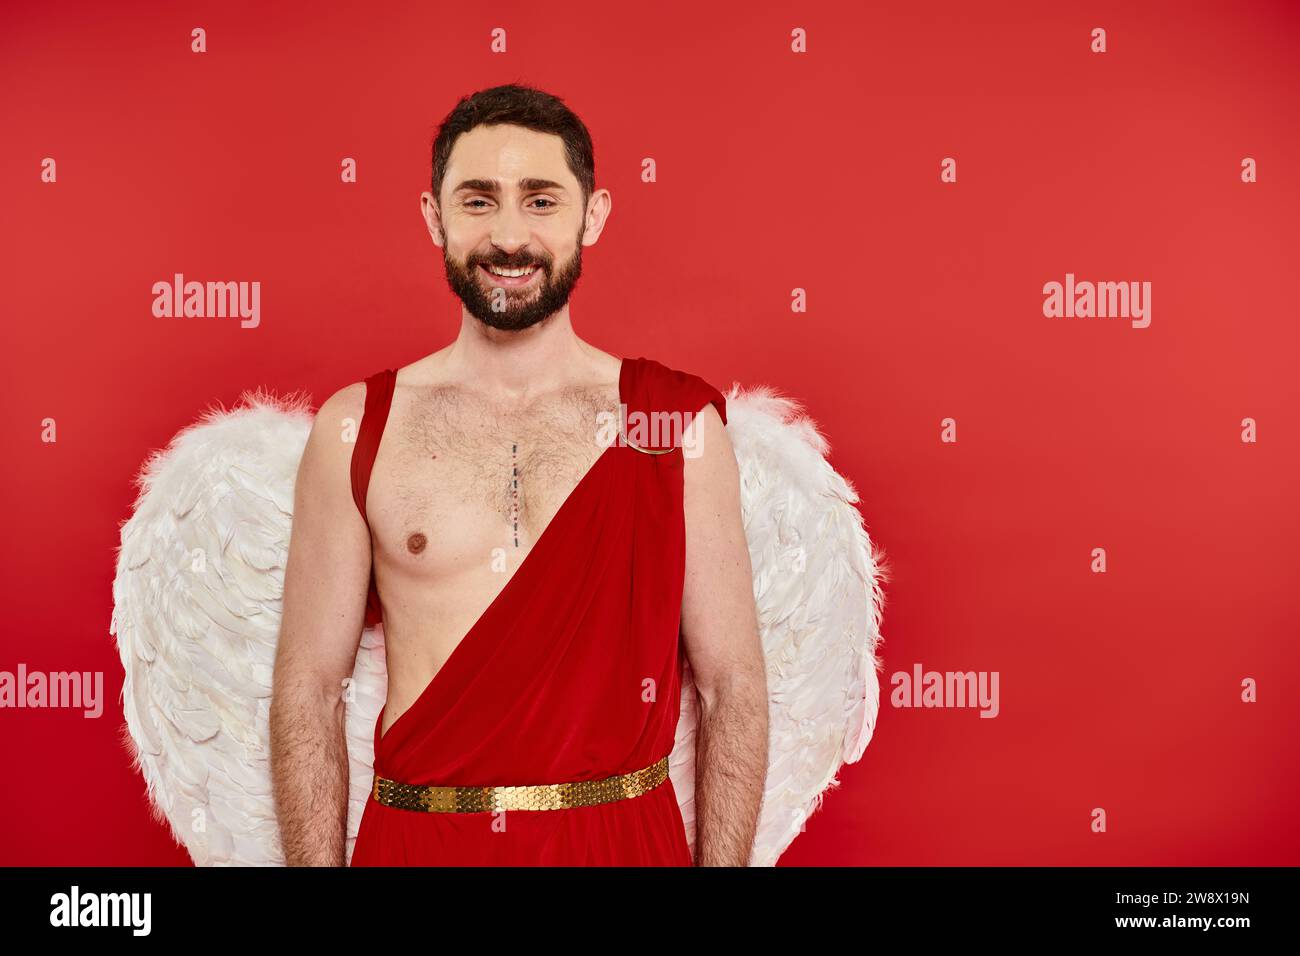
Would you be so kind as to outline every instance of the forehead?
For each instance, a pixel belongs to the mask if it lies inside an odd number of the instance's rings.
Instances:
[[[458,137],[451,151],[443,184],[445,190],[454,190],[461,181],[468,179],[500,179],[506,187],[514,187],[520,178],[539,178],[552,180],[575,190],[579,187],[576,178],[568,169],[563,140],[556,134],[543,133],[513,125],[481,125]]]

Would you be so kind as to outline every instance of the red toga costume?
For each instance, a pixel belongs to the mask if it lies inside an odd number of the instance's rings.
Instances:
[[[652,413],[676,413],[683,424],[711,402],[726,421],[725,397],[702,379],[645,358],[626,358],[620,370],[620,402],[627,408],[626,437],[635,445],[668,453],[648,454],[618,439],[603,451],[559,509],[522,563],[414,703],[381,737],[383,711],[375,723],[375,778],[414,787],[508,787],[594,781],[645,770],[671,754],[679,716],[681,649],[679,638],[684,576],[683,453],[679,431],[638,431],[638,425],[666,422]],[[556,809],[455,812],[428,811],[381,803],[373,788],[357,834],[351,865],[692,865],[684,827],[671,779],[663,779],[636,796]],[[395,371],[389,369],[367,379],[366,403],[352,462],[353,493],[363,514],[370,474],[393,394]],[[368,627],[383,619],[373,574],[366,618]]]

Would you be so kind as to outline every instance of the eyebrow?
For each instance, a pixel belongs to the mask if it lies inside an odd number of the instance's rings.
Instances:
[[[469,179],[461,182],[453,191],[453,195],[461,192],[470,191],[482,192],[496,195],[500,194],[500,186],[497,180],[485,179]],[[559,183],[549,180],[537,178],[521,178],[518,182],[520,190],[524,192],[543,190],[554,190],[565,191],[564,187]]]

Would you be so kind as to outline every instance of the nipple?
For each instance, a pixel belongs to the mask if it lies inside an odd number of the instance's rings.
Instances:
[[[427,542],[426,536],[422,533],[417,532],[410,535],[407,540],[407,548],[413,554],[419,554],[425,549]]]

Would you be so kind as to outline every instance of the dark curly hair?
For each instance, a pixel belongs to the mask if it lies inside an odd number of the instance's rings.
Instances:
[[[589,132],[583,122],[556,96],[533,88],[515,84],[507,84],[482,90],[462,98],[439,126],[432,148],[432,191],[436,201],[439,197],[452,147],[459,136],[480,125],[489,124],[509,124],[560,136],[564,144],[568,167],[583,189],[583,209],[595,189],[594,152]]]

